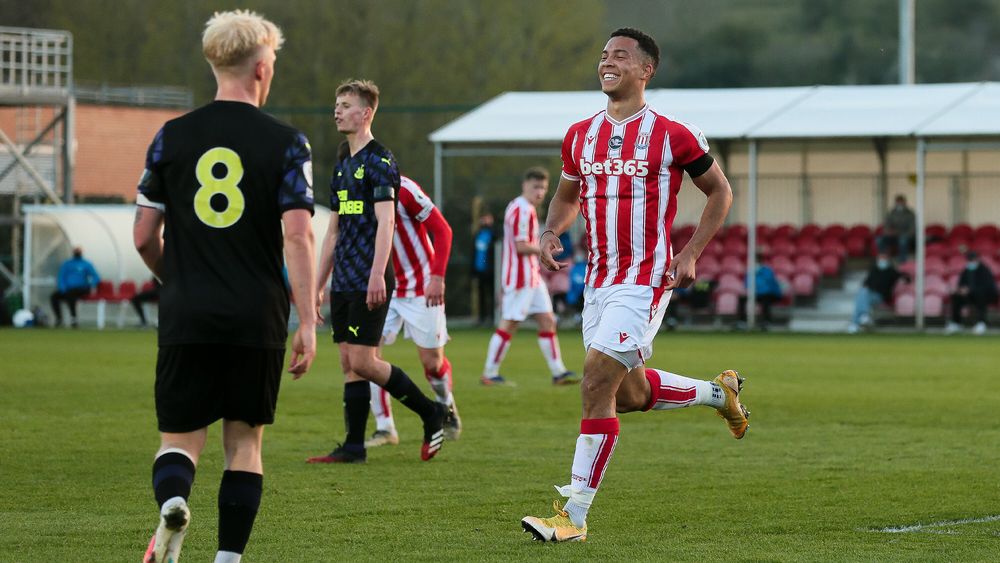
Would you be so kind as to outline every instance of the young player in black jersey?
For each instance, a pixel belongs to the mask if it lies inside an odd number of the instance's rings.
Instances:
[[[214,102],[164,124],[149,148],[145,170],[138,188],[134,242],[145,263],[162,282],[155,401],[161,444],[153,465],[153,489],[160,508],[160,522],[143,561],[176,561],[191,516],[187,504],[199,456],[205,444],[208,425],[223,418],[224,471],[218,493],[219,521],[217,563],[238,562],[249,538],[261,498],[262,482],[261,450],[263,425],[273,423],[287,336],[289,297],[281,272],[285,261],[299,317],[289,369],[296,380],[308,371],[315,354],[315,255],[312,228],[313,196],[310,146],[303,134],[261,112],[274,72],[275,53],[283,42],[281,31],[272,23],[249,11],[218,12],[206,24],[202,48],[219,85]]]
[[[307,459],[311,463],[350,463],[366,461],[365,435],[370,399],[369,381],[378,384],[422,418],[425,430],[420,459],[429,460],[440,450],[443,439],[444,410],[439,403],[429,400],[401,369],[382,360],[376,354],[386,317],[394,279],[393,273],[387,269],[394,232],[395,198],[400,185],[400,174],[393,154],[375,140],[370,130],[377,107],[379,91],[375,84],[366,80],[352,80],[339,85],[336,94],[335,119],[339,131],[347,136],[348,150],[335,167],[331,184],[332,214],[321,252],[317,286],[323,288],[332,270],[331,299],[331,321],[334,341],[338,344],[345,378],[344,399],[347,438],[329,454]]]

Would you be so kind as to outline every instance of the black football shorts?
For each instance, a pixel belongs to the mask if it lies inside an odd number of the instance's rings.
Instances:
[[[369,310],[366,302],[367,292],[353,291],[355,292],[332,292],[331,296],[330,315],[334,342],[339,343],[343,342],[374,347],[379,345],[388,311],[391,292],[385,303],[373,310]]]
[[[161,432],[182,433],[201,429],[220,419],[244,421],[252,426],[273,423],[284,361],[284,349],[272,349],[220,344],[186,344],[182,345],[160,346],[156,365],[155,399],[158,427]]]

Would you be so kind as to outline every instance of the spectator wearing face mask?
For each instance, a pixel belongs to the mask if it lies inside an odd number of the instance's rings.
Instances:
[[[860,326],[868,326],[872,325],[871,310],[877,305],[890,302],[895,285],[903,275],[896,269],[887,253],[881,252],[867,275],[856,297],[854,314],[851,323],[848,328],[849,333],[857,333]]]
[[[966,253],[967,263],[958,280],[956,292],[951,295],[952,313],[952,318],[946,327],[946,334],[953,334],[961,329],[963,307],[968,305],[975,315],[977,321],[973,329],[974,334],[980,335],[986,333],[986,315],[988,305],[996,301],[998,296],[998,289],[992,273],[988,267],[981,262],[977,253],[971,251]]]

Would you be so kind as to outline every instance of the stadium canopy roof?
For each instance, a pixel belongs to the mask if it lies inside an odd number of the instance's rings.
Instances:
[[[896,137],[1000,136],[1000,82],[977,83],[717,89],[652,89],[647,91],[647,101],[651,107],[668,115],[674,115],[701,128],[710,140],[797,139]],[[459,144],[520,145],[560,143],[570,125],[605,108],[607,98],[601,91],[577,92],[507,92],[496,97],[432,133],[430,142],[448,145]]]
[[[1000,83],[994,82],[970,83],[717,89],[649,89],[645,95],[651,108],[699,126],[710,141],[743,141],[748,147],[748,247],[756,247],[757,169],[758,146],[761,141],[794,141],[821,140],[844,144],[867,139],[899,139],[915,143],[917,166],[917,234],[916,295],[923,295],[925,246],[924,215],[927,152],[981,148],[1000,149]],[[493,99],[430,134],[430,140],[435,146],[435,202],[442,204],[444,157],[482,157],[508,155],[555,155],[569,126],[607,107],[605,94],[596,90],[577,92],[508,92]],[[754,322],[755,299],[754,276],[749,276],[748,315],[751,327]],[[916,299],[916,328],[924,328],[923,300]],[[747,253],[747,271],[755,271],[755,252]]]
[[[45,303],[55,283],[59,267],[71,255],[73,247],[82,246],[86,259],[92,262],[102,280],[112,281],[116,285],[129,279],[140,285],[152,276],[134,248],[132,230],[136,205],[125,204],[89,205],[26,205],[21,208],[26,218],[23,241],[24,263],[22,298],[26,308]],[[312,221],[314,233],[324,233],[329,220],[330,210],[317,204]]]

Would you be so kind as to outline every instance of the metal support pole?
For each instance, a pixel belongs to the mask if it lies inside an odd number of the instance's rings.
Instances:
[[[914,46],[915,28],[915,0],[899,0],[899,84],[914,84],[915,72],[915,50]]]
[[[64,111],[63,130],[64,135],[63,142],[63,153],[62,157],[63,165],[63,201],[71,204],[73,200],[74,180],[75,154],[75,98],[71,95],[68,100]]]
[[[442,144],[439,142],[434,144],[434,203],[443,213],[443,163]]]
[[[926,246],[925,223],[926,175],[926,159],[927,147],[925,138],[919,138],[917,142],[916,162],[917,166],[916,221],[916,234],[915,309],[915,324],[917,329],[922,331],[925,327],[924,310],[925,270],[925,254]]]
[[[747,227],[748,231],[747,266],[747,297],[746,302],[747,323],[749,328],[754,328],[756,319],[756,245],[758,170],[758,146],[756,140],[751,140],[749,145],[748,162],[749,166],[748,177]]]
[[[22,308],[31,310],[31,290],[34,282],[33,275],[32,260],[33,254],[32,250],[33,242],[33,213],[30,212],[25,214],[24,223],[24,231],[23,238],[24,250],[23,254],[24,262],[21,275],[22,285]]]

